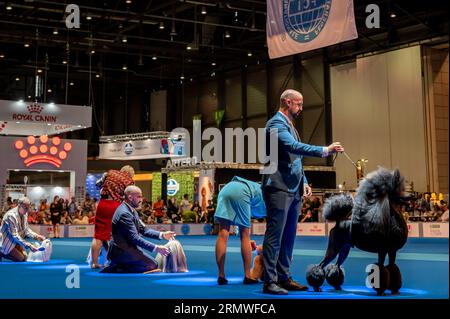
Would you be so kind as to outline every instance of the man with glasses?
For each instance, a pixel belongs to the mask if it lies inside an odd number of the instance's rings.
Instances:
[[[46,238],[35,233],[29,228],[27,219],[31,204],[30,200],[26,197],[23,197],[18,200],[18,206],[11,209],[5,214],[1,224],[1,233],[2,237],[1,252],[1,257],[17,262],[22,262],[27,260],[28,256],[26,249],[28,249],[32,252],[35,252],[39,250],[39,246],[32,244],[25,240],[26,237],[43,242]]]
[[[290,267],[296,234],[298,216],[300,211],[302,196],[311,196],[312,192],[303,171],[302,160],[303,156],[318,157],[324,157],[336,152],[343,152],[344,149],[339,142],[333,143],[327,147],[323,147],[306,144],[301,142],[300,137],[293,123],[294,119],[298,117],[303,109],[303,97],[300,92],[293,90],[285,90],[280,97],[280,106],[278,112],[266,123],[266,153],[269,152],[271,134],[276,134],[278,141],[278,160],[276,173],[264,174],[262,180],[262,191],[267,210],[267,218],[266,231],[263,246],[264,274],[264,293],[280,295],[286,294],[290,291],[298,291],[307,290],[307,287],[296,282],[291,278]]]

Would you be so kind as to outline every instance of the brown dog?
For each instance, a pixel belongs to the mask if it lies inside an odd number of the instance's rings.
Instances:
[[[257,280],[263,280],[263,272],[264,268],[263,259],[263,249],[262,245],[257,246],[255,241],[251,241],[252,249],[257,251],[257,255],[255,257],[253,262],[253,266],[250,271],[251,278]]]

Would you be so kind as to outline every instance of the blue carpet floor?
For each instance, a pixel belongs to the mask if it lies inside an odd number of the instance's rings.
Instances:
[[[189,272],[177,274],[156,273],[147,275],[139,274],[120,275],[112,274],[101,274],[96,270],[89,269],[85,261],[90,245],[91,239],[54,239],[52,259],[49,263],[24,263],[0,262],[0,298],[48,298],[65,299],[80,298],[87,299],[91,298],[176,299],[259,299],[263,298],[306,299],[356,299],[377,298],[374,291],[365,287],[365,270],[367,265],[376,261],[376,255],[353,249],[344,265],[346,276],[343,291],[337,292],[325,284],[323,293],[314,293],[311,288],[308,292],[298,292],[279,297],[262,294],[262,284],[254,285],[243,285],[242,263],[238,237],[230,236],[226,261],[226,271],[230,284],[226,286],[217,286],[216,281],[216,267],[214,254],[215,236],[178,236],[179,241],[183,244],[187,256]],[[403,287],[399,296],[386,296],[387,299],[417,298],[432,299],[449,298],[449,262],[448,239],[439,239],[411,238],[397,256],[397,262],[403,274]],[[327,244],[327,237],[297,237],[295,247],[292,271],[295,279],[305,284],[305,270],[308,264],[320,262]],[[70,274],[65,267],[70,264],[79,266],[80,275],[80,288],[66,288],[66,279]],[[258,244],[262,243],[262,236],[253,236]]]

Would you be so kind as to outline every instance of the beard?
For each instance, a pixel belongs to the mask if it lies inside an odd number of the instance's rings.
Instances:
[[[297,119],[300,115],[301,111],[299,109],[299,111],[295,113],[293,112],[291,112],[291,114],[292,118]]]

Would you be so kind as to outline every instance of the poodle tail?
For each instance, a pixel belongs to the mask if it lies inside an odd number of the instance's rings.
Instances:
[[[337,195],[330,198],[326,200],[323,209],[323,216],[326,220],[333,221],[337,221],[341,220],[346,219],[351,212],[353,207],[353,197],[349,194],[343,194],[341,195]]]

